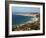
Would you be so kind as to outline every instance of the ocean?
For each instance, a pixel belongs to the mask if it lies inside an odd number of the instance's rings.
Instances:
[[[24,24],[29,21],[32,21],[32,18],[35,18],[32,16],[28,16],[16,15],[12,15],[12,25],[13,27],[17,25]]]

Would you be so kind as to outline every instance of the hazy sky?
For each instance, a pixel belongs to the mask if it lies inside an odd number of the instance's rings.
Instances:
[[[35,13],[36,12],[40,13],[38,12],[40,12],[40,8],[30,7],[14,7],[13,5],[12,10],[13,14],[22,14],[28,12],[28,13],[33,12]]]

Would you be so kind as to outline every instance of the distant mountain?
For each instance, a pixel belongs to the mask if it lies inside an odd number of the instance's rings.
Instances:
[[[39,12],[16,12],[11,14],[14,14],[12,15],[21,14],[39,14]]]
[[[17,15],[28,16],[35,16],[40,14],[38,13],[27,13],[25,14],[15,14]]]

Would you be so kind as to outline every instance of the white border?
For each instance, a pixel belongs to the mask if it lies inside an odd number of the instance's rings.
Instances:
[[[43,33],[43,24],[42,26],[43,22],[43,16],[42,18],[43,14],[43,6],[41,5],[27,5],[15,4],[9,4],[9,35],[15,35],[26,34],[34,34],[39,33]],[[36,30],[28,31],[12,31],[12,6],[23,7],[33,7],[40,8],[40,30]]]

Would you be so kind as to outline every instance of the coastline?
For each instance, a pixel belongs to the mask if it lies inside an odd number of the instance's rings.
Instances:
[[[15,28],[12,28],[12,31],[25,31],[36,30],[40,30],[40,14],[39,14],[33,18],[33,21],[27,21],[26,23],[15,26]]]
[[[13,29],[12,31],[25,31],[26,29],[29,30],[33,30],[31,29],[36,30],[34,29],[38,30],[41,28],[39,28],[40,26],[40,22],[39,25],[37,25],[38,21],[33,21],[35,22],[28,21],[27,23],[18,25],[14,28]],[[36,25],[35,26],[35,24],[36,24]],[[33,27],[33,28],[32,29],[32,27]],[[36,29],[37,28],[39,29]]]
[[[33,18],[32,22],[30,18],[30,20],[25,22],[26,23],[15,25],[18,26],[22,26],[29,23],[35,23],[33,22],[38,20],[38,18]],[[15,26],[14,24],[13,26]]]

